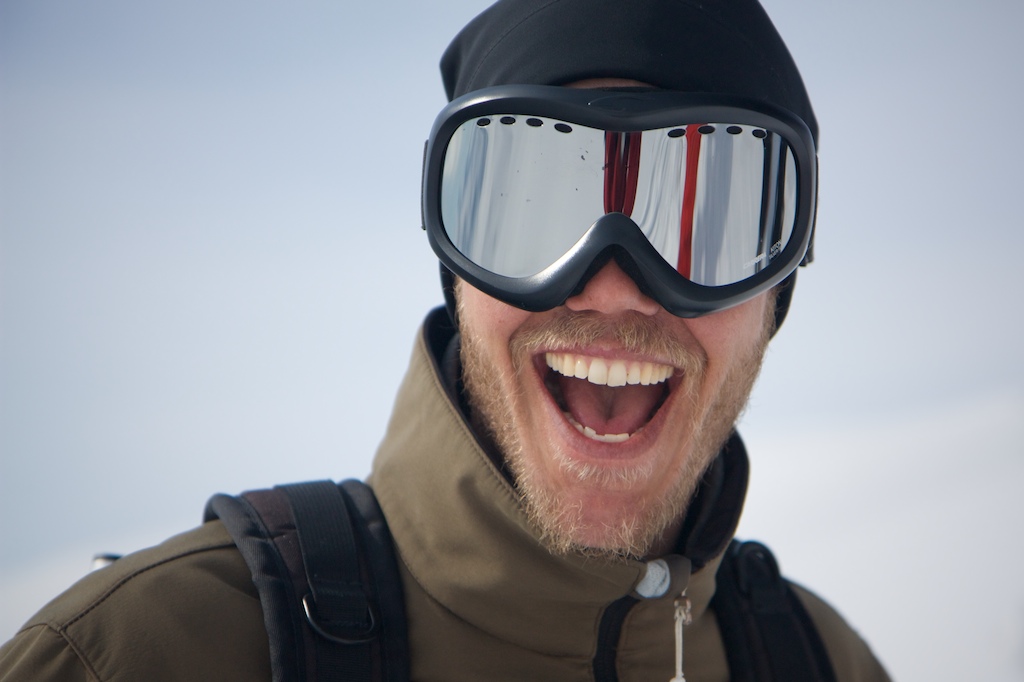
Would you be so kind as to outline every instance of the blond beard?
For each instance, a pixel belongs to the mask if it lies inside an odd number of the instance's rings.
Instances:
[[[536,327],[518,330],[508,342],[515,375],[527,369],[535,352],[548,347],[585,347],[599,338],[614,338],[625,351],[665,359],[684,370],[684,384],[674,390],[683,392],[690,403],[688,441],[679,445],[691,451],[672,472],[653,471],[650,463],[631,468],[610,470],[581,463],[564,455],[557,443],[549,443],[547,455],[555,460],[562,472],[595,489],[626,492],[635,484],[657,476],[672,476],[673,483],[663,495],[621,507],[617,525],[605,528],[604,539],[598,548],[580,539],[585,529],[581,504],[566,501],[538,469],[528,464],[517,416],[522,395],[508,392],[506,387],[520,385],[487,359],[482,344],[465,324],[460,324],[462,373],[476,429],[492,441],[512,473],[526,511],[546,548],[557,554],[577,553],[618,559],[645,557],[673,524],[682,518],[703,474],[727,440],[756,380],[772,326],[773,315],[768,315],[761,334],[748,353],[734,365],[717,394],[699,404],[697,396],[705,374],[706,356],[687,347],[654,322],[640,314],[618,318],[612,324],[600,314],[567,312]],[[774,310],[773,297],[769,297],[769,311]],[[459,320],[466,319],[460,309]]]

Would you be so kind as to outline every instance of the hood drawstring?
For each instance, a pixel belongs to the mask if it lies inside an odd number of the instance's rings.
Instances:
[[[686,682],[683,673],[683,628],[692,622],[691,603],[684,590],[674,602],[675,608],[674,618],[675,628],[676,665],[675,676],[668,682]]]

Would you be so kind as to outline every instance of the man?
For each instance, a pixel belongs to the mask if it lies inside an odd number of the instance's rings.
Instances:
[[[816,122],[798,73],[781,40],[756,0],[501,0],[460,32],[441,60],[450,105],[438,117],[425,154],[423,219],[440,261],[447,306],[428,316],[370,477],[396,545],[408,620],[412,680],[632,680],[669,679],[724,680],[736,675],[711,602],[718,570],[737,523],[746,487],[747,457],[733,427],[755,380],[766,345],[788,310],[797,265],[809,259],[816,189]],[[249,571],[221,523],[214,521],[92,574],[41,611],[0,653],[3,680],[269,679],[268,638]],[[799,594],[839,681],[888,678],[861,639],[823,602],[801,589]]]

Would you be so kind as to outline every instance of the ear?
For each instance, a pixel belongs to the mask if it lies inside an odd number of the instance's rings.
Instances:
[[[783,280],[780,284],[776,285],[775,320],[775,326],[772,333],[773,335],[778,331],[786,317],[791,303],[797,275],[797,270],[794,270],[790,275]]]
[[[441,284],[446,307],[452,326],[458,329],[457,309],[455,297],[455,276],[443,263],[439,263]]]

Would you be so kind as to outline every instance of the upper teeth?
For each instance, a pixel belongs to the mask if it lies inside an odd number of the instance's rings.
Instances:
[[[615,360],[608,360],[569,353],[549,352],[546,355],[546,363],[553,370],[563,375],[587,380],[595,384],[615,387],[630,384],[650,385],[663,382],[672,375],[673,370],[671,366],[650,362]]]

